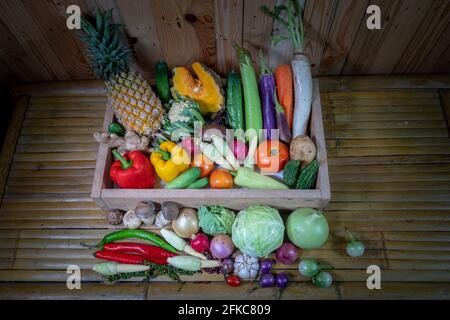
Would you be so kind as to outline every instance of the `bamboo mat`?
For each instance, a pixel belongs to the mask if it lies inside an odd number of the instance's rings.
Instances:
[[[370,90],[352,92],[331,89],[321,95],[329,158],[332,201],[326,211],[331,230],[330,240],[319,250],[300,250],[300,258],[313,257],[333,265],[334,285],[329,289],[317,289],[296,271],[296,264],[286,270],[294,281],[283,294],[283,299],[450,299],[450,138],[438,89],[379,89],[372,84]],[[179,286],[163,278],[149,284],[126,282],[112,286],[101,283],[99,276],[89,270],[95,261],[91,251],[80,246],[81,241],[95,243],[112,228],[105,222],[104,215],[89,198],[98,146],[92,139],[92,132],[101,128],[106,101],[102,96],[31,97],[21,127],[0,210],[0,298],[73,299],[153,299],[157,298],[194,299],[275,299],[277,290],[266,289],[247,294],[254,284],[247,284],[239,288],[226,287],[220,275],[199,275],[183,279],[189,281],[179,291]],[[349,258],[345,252],[344,227],[350,228],[366,245],[366,254],[360,259]],[[366,286],[368,265],[379,265],[382,270],[382,290],[368,290]],[[78,265],[82,270],[82,290],[68,290],[66,286],[68,265]],[[282,270],[287,267],[277,265],[275,269]]]

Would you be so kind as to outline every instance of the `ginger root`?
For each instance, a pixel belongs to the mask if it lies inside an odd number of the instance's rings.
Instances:
[[[93,134],[94,138],[97,142],[105,144],[111,148],[115,148],[122,154],[132,151],[140,151],[149,152],[149,147],[150,139],[146,136],[140,136],[136,133],[132,131],[127,131],[124,137],[120,137],[115,134],[111,134],[107,132],[97,132]]]

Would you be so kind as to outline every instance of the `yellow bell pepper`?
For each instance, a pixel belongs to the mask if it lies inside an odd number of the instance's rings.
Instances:
[[[170,182],[190,167],[190,160],[189,156],[185,150],[181,147],[171,141],[165,141],[160,144],[158,151],[152,153],[150,157],[151,162],[155,168],[155,170],[159,178],[160,178],[166,182]]]

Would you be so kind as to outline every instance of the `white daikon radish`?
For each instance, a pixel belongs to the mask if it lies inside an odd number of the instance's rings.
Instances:
[[[312,102],[312,79],[309,59],[304,54],[296,54],[293,59],[292,64],[294,83],[295,102],[294,106],[293,127],[293,137],[306,135],[311,112]]]
[[[311,112],[312,94],[312,80],[310,63],[307,57],[304,53],[304,38],[303,15],[303,8],[304,2],[297,0],[290,0],[282,4],[276,5],[272,11],[264,5],[261,10],[269,16],[280,23],[281,27],[280,29],[284,31],[272,36],[272,40],[275,45],[281,41],[290,40],[294,50],[294,57],[291,64],[292,65],[295,98],[294,109],[292,138],[306,134]],[[287,18],[282,13],[286,13]]]
[[[150,269],[150,266],[143,265],[125,264],[121,264],[114,262],[105,262],[103,263],[95,264],[92,269],[96,272],[101,274],[105,276],[114,275],[121,273],[139,272],[146,271]]]

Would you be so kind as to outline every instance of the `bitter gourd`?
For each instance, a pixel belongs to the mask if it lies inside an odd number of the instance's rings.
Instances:
[[[296,189],[303,189],[301,190],[313,189],[315,186],[317,178],[319,168],[319,164],[317,160],[315,160],[309,164],[302,169],[296,185]]]
[[[291,188],[295,188],[296,187],[296,183],[298,178],[301,166],[301,162],[298,160],[290,160],[285,166],[283,172],[283,179],[287,185]]]

